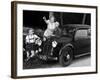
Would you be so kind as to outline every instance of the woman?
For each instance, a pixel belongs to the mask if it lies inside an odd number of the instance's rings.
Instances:
[[[58,28],[59,24],[59,22],[55,21],[55,17],[54,16],[50,16],[48,20],[47,21],[46,17],[43,17],[44,20],[47,25],[47,28],[44,33],[44,37],[49,38],[51,36],[56,36],[53,34],[56,29]]]

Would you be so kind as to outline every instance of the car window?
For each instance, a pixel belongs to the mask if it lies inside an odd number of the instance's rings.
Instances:
[[[79,29],[81,30],[77,30],[75,34],[75,40],[80,39],[88,38],[88,30],[86,29]]]

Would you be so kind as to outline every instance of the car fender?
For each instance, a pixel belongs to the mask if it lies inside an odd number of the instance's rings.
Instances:
[[[71,43],[69,43],[65,45],[60,49],[59,54],[60,56],[62,51],[62,50],[67,47],[75,48],[74,47]]]

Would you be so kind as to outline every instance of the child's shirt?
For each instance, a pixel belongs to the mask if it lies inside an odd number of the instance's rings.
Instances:
[[[35,41],[38,37],[38,36],[34,34],[32,35],[27,35],[26,38],[26,43],[35,43]]]

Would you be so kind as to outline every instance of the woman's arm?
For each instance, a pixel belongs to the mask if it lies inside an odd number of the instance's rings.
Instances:
[[[48,23],[48,21],[44,15],[43,20],[44,20],[47,25]]]
[[[56,22],[56,27],[60,26],[59,25],[59,22]]]
[[[53,31],[56,31],[59,27],[59,22],[56,22],[55,25],[55,30]]]

